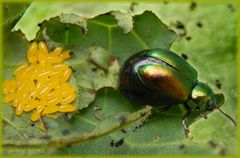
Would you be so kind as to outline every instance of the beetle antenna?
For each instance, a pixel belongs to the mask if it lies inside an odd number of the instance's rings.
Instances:
[[[220,112],[230,120],[231,120],[234,125],[237,126],[237,124],[233,118],[224,112],[219,108],[217,108]]]

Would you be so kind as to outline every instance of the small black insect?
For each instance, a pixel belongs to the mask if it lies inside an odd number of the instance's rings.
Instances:
[[[121,146],[124,142],[124,138],[120,139],[119,141],[115,142],[115,147],[117,147]]]
[[[97,68],[95,67],[93,67],[91,68],[92,72],[96,72],[97,70]]]
[[[122,134],[123,133],[127,133],[128,132],[124,129],[121,129]]]
[[[177,21],[176,24],[176,28],[179,29],[184,29],[185,27],[183,23],[179,21]]]
[[[221,84],[219,80],[217,79],[215,83],[215,86],[219,89],[221,89]]]
[[[190,41],[192,39],[189,35],[187,38],[186,36],[186,40]]]
[[[113,140],[111,140],[110,145],[112,147],[114,147],[115,144]]]
[[[188,56],[187,55],[183,53],[182,55],[181,53],[181,57],[186,60],[188,59]]]
[[[139,124],[139,125],[134,128],[136,129],[140,129],[143,125],[143,123]]]
[[[32,128],[33,127],[35,126],[35,123],[32,123],[30,124]]]
[[[208,143],[212,148],[216,148],[217,146],[218,145],[214,142],[210,140]]]
[[[124,142],[124,138],[122,138],[116,142],[113,141],[115,140],[111,140],[110,145],[112,147],[117,147],[121,146]]]
[[[204,27],[202,26],[204,25],[200,22],[197,22],[196,25],[200,28]]]
[[[184,149],[185,147],[184,143],[183,145],[182,143],[179,147],[180,150]]]
[[[181,36],[181,37],[186,35],[187,33],[186,29],[184,25],[181,21],[176,21],[175,27],[181,31],[178,32],[181,32],[177,34],[180,36]]]

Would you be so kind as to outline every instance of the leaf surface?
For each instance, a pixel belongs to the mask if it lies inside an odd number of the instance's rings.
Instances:
[[[206,82],[217,92],[224,92],[226,101],[222,109],[235,118],[236,114],[236,24],[235,4],[198,4],[193,7],[193,3],[187,3],[183,4],[173,3],[164,4],[160,3],[114,4],[108,3],[105,8],[100,5],[88,4],[80,6],[69,4],[62,10],[64,14],[60,18],[58,12],[51,9],[47,10],[46,14],[42,14],[41,7],[33,3],[14,29],[21,29],[28,39],[33,39],[38,31],[38,24],[43,22],[40,33],[44,30],[50,46],[61,45],[73,50],[75,57],[66,62],[75,70],[72,82],[78,87],[79,101],[76,105],[80,108],[88,107],[81,110],[79,114],[75,114],[66,126],[57,120],[45,120],[52,128],[57,127],[48,134],[54,137],[61,137],[61,131],[66,131],[63,127],[69,127],[71,136],[73,131],[83,133],[93,130],[100,123],[98,119],[103,120],[110,118],[110,122],[121,112],[130,114],[142,107],[131,103],[121,96],[119,92],[112,89],[103,89],[98,85],[116,87],[115,79],[119,66],[105,61],[117,60],[120,65],[131,55],[143,49],[158,47],[168,49],[175,38],[174,33],[167,28],[157,17],[158,17],[178,34],[177,39],[170,49],[180,55],[184,53],[190,62],[198,72],[199,80]],[[82,144],[65,147],[52,152],[62,154],[123,154],[222,154],[236,152],[236,129],[229,120],[217,111],[209,114],[208,119],[199,119],[190,126],[192,139],[185,139],[180,119],[185,112],[180,104],[161,114],[151,116],[145,123],[137,122],[124,130],[110,133],[100,138],[86,142]],[[24,60],[18,60],[25,55],[18,53],[16,63],[14,59],[16,53],[9,43],[9,51],[14,53],[6,55],[10,64],[19,64]],[[32,18],[30,16],[34,9],[38,15],[33,22],[33,26],[26,26],[26,21]],[[119,9],[122,13],[117,13],[113,16],[106,14],[98,15],[110,11]],[[112,142],[116,143],[123,139],[123,144],[117,147],[112,146]],[[6,67],[5,71],[6,77],[10,77],[11,68]],[[216,79],[221,82],[221,90],[215,86]],[[102,77],[100,72],[107,72],[105,70],[114,72]],[[26,47],[19,44],[19,48],[25,52]],[[95,62],[85,63],[84,59],[89,59]],[[16,132],[18,137],[23,137],[20,132]],[[147,10],[152,10],[156,16],[150,12],[143,12]],[[57,5],[49,5],[48,9],[53,8]],[[92,113],[98,109],[102,109],[97,111],[95,117]],[[129,18],[129,13],[136,16]],[[81,19],[86,16],[87,22]],[[17,128],[11,127],[14,132]],[[98,72],[92,73],[96,68]],[[98,92],[95,100],[96,89]],[[90,6],[93,10],[87,10]],[[107,127],[112,123],[106,123]],[[60,3],[58,7],[63,8]],[[101,54],[95,52],[106,52]],[[13,112],[10,116],[14,116]]]

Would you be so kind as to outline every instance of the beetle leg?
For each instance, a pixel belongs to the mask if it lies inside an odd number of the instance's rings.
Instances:
[[[191,109],[188,104],[185,103],[184,106],[187,111],[186,115],[185,113],[182,119],[182,124],[184,128],[184,133],[187,139],[188,137],[188,135],[190,131],[189,129],[187,117],[191,112]]]

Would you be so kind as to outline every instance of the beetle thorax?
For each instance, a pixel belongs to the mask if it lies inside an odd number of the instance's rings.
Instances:
[[[194,105],[196,109],[202,112],[209,111],[214,108],[214,107],[216,104],[216,100],[214,96],[214,94],[212,90],[207,84],[200,82],[198,82],[194,88],[193,88],[191,96],[191,99],[195,105]]]

